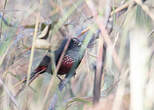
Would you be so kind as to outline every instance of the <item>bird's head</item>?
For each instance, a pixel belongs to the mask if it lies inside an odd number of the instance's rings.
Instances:
[[[68,48],[74,48],[81,47],[82,43],[78,38],[72,38],[71,40]]]

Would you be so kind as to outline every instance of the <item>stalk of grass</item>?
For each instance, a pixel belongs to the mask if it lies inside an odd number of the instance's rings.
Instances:
[[[28,69],[27,80],[26,85],[30,84],[29,83],[30,76],[31,72],[31,70],[33,59],[35,47],[36,38],[39,24],[40,15],[38,15],[36,19],[35,31],[34,32],[33,41],[32,45],[30,58],[29,63]]]

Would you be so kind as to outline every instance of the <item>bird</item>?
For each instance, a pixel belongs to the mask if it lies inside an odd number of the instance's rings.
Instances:
[[[61,64],[57,73],[57,75],[65,75],[65,77],[68,77],[70,71],[74,64],[75,65],[76,65],[73,71],[72,75],[75,75],[75,71],[78,66],[80,63],[83,57],[84,53],[82,54],[83,55],[79,54],[81,46],[81,41],[77,38],[71,38],[67,49],[65,53],[61,62]],[[30,83],[31,81],[31,80],[35,79],[37,76],[46,72],[52,74],[53,74],[52,69],[51,59],[50,55],[46,54],[48,55],[45,55],[36,69],[31,73],[30,78]],[[57,66],[58,63],[65,46],[68,41],[68,39],[64,39],[61,44],[59,48],[54,52],[54,57],[55,55],[54,61]],[[24,83],[26,83],[26,79],[28,78],[25,78]],[[61,78],[59,77],[58,77],[59,79]]]
[[[65,78],[74,76],[77,73],[75,72],[82,60],[84,56],[85,50],[85,49],[81,52],[82,45],[87,34],[87,32],[88,30],[85,31],[81,31],[83,32],[77,37],[70,38],[70,42],[69,43],[64,55],[61,62],[60,66],[58,70],[57,75],[65,75]],[[43,58],[40,63],[34,70],[30,75],[29,84],[41,74],[45,73],[46,72],[51,74],[51,75],[53,74],[52,70],[52,66],[51,62],[52,60],[50,55],[48,54],[46,54]],[[60,45],[58,49],[54,51],[54,57],[55,55],[54,62],[57,67],[57,65],[58,63],[65,47],[69,39],[69,38],[65,38]],[[94,44],[93,43],[95,39],[95,38],[93,35],[90,41],[88,45]],[[24,83],[28,82],[27,81],[27,77],[25,77],[24,80],[21,81]],[[98,31],[96,36],[97,39],[98,33],[101,31]],[[59,76],[58,78],[61,80]]]

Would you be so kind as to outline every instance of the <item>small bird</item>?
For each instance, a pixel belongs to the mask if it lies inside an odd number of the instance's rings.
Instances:
[[[70,42],[63,58],[61,62],[60,68],[59,69],[57,73],[57,75],[66,75],[66,77],[68,76],[70,71],[73,66],[74,64],[75,66],[75,67],[73,71],[72,75],[75,75],[75,71],[78,66],[80,63],[83,57],[84,53],[82,55],[78,52],[80,52],[81,45],[81,41],[77,38],[72,38],[70,41]],[[51,67],[52,66],[51,63],[51,57],[49,55],[45,55],[39,65],[31,74],[30,79],[30,83],[33,80],[39,75],[45,72],[47,72],[53,74]],[[59,48],[54,52],[55,56],[55,59],[54,59],[56,66],[58,63],[60,58],[66,44],[68,40],[69,39],[64,39]],[[24,83],[26,83],[26,79],[28,78],[25,78]]]
[[[61,62],[60,61],[60,66],[58,70],[57,75],[58,77],[61,81],[62,83],[62,80],[58,75],[65,75],[65,78],[69,77],[70,78],[76,74],[76,72],[75,72],[83,58],[86,48],[90,48],[93,47],[94,43],[98,37],[101,31],[98,29],[95,34],[92,35],[90,40],[89,41],[87,46],[83,50],[82,45],[87,35],[89,30],[89,28],[88,28],[84,30],[78,36],[70,39],[66,38],[64,39],[60,45],[60,47],[55,51],[54,52],[54,57],[55,55],[54,62],[57,67],[57,65],[58,63],[62,54],[66,44],[68,44],[67,43],[69,39],[69,44],[66,50]],[[51,58],[47,53],[43,58],[40,63],[35,70],[31,73],[30,78],[28,84],[28,85],[41,74],[45,73],[46,72],[52,74],[53,74],[52,70],[51,59]],[[16,83],[14,87],[16,87],[22,83],[25,84],[27,82],[27,78],[25,77],[23,80],[17,83]]]
[[[74,76],[76,72],[75,72],[83,58],[85,51],[85,50],[81,52],[82,45],[85,38],[87,34],[87,31],[84,32],[83,31],[81,35],[77,37],[71,38],[67,49],[65,52],[65,53],[61,62],[61,64],[57,73],[57,75],[65,75],[66,79],[69,76]],[[51,62],[51,57],[49,55],[45,55],[41,61],[39,65],[31,74],[29,84],[37,77],[45,72],[47,72],[53,74],[51,67],[52,67]],[[57,67],[57,65],[65,47],[65,46],[69,39],[65,38],[62,42],[59,48],[55,51],[54,52],[54,56],[55,56],[54,60],[56,65]],[[88,45],[94,44],[93,43],[95,38],[96,37],[92,36],[91,40],[90,40]],[[25,79],[21,82],[26,83],[27,79],[26,77]],[[98,35],[98,34],[100,31],[99,32],[98,30],[96,38]]]

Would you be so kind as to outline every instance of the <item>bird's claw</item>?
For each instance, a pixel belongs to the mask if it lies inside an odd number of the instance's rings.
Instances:
[[[64,80],[59,76],[57,74],[57,77],[60,81],[61,82]]]
[[[60,91],[62,91],[65,85],[65,80],[61,80],[58,86]]]

